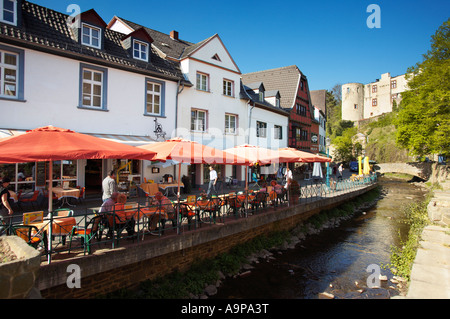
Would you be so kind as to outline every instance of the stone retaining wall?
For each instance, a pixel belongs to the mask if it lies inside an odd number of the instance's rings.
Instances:
[[[236,245],[250,240],[260,235],[282,230],[290,230],[303,221],[323,210],[337,206],[378,186],[372,185],[354,192],[330,198],[324,198],[319,201],[303,203],[294,207],[281,208],[277,210],[268,210],[255,216],[229,221],[225,224],[217,225],[184,233],[180,235],[166,236],[124,248],[98,250],[91,255],[64,261],[59,261],[41,267],[41,274],[38,281],[38,285],[44,298],[94,298],[100,295],[120,289],[133,287],[146,280],[150,280],[177,271],[187,271],[193,262],[204,259],[214,257],[221,253],[226,252]],[[81,288],[69,288],[66,282],[69,275],[68,270],[68,265],[77,265],[81,271]]]
[[[40,253],[36,250],[28,245],[23,239],[15,236],[8,236],[6,237],[0,237],[0,246],[13,252],[16,258],[10,259],[5,262],[0,263],[0,299],[20,299],[28,297],[30,292],[35,287],[35,282],[38,277],[40,269]]]

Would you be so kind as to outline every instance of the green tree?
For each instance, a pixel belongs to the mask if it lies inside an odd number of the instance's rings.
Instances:
[[[352,139],[357,133],[357,127],[353,127],[348,129],[344,130],[341,136],[338,136],[334,139],[333,144],[335,146],[335,150],[333,158],[336,161],[350,162],[355,158],[354,153],[358,151],[358,145],[356,145],[356,150],[352,140]]]
[[[408,69],[409,90],[404,92],[397,120],[395,122],[397,129],[396,139],[398,144],[408,149],[412,155],[424,156],[430,154],[442,154],[450,157],[450,19],[443,23],[432,37],[431,48],[423,57],[423,61]]]

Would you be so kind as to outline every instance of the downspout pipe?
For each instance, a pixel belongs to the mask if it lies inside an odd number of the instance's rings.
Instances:
[[[175,106],[175,128],[174,133],[175,133],[174,137],[178,137],[178,112],[179,96],[183,91],[185,86],[184,83],[185,82],[181,83],[181,80],[178,80],[177,87],[176,97]],[[174,174],[173,174],[177,179],[179,182],[181,178],[181,176],[177,176],[176,169],[176,165],[174,165]],[[178,195],[179,197],[179,193],[178,191]],[[181,166],[181,164],[178,165]]]

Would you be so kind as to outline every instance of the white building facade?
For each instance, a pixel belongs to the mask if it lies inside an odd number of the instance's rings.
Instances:
[[[183,42],[176,31],[165,34],[116,17],[107,24],[93,9],[83,12],[72,20],[68,15],[22,0],[15,0],[11,19],[8,14],[0,18],[0,66],[4,81],[0,95],[0,137],[22,134],[31,129],[51,125],[135,146],[161,141],[174,137],[181,137],[222,150],[247,143],[275,149],[287,146],[288,114],[279,108],[276,95],[266,97],[259,103],[242,92],[241,71],[217,34],[198,43]],[[175,167],[165,167],[150,161],[124,160],[87,160],[54,162],[54,184],[69,180],[72,186],[86,187],[86,191],[101,192],[101,182],[110,169],[119,170],[120,186],[129,191],[133,182],[140,183],[146,179],[158,182],[167,174],[180,178]],[[0,166],[0,176],[12,177],[12,186],[16,191],[35,189],[35,162]],[[183,166],[181,174],[189,176],[194,185],[203,185],[209,180],[208,165]],[[234,177],[241,181],[245,179],[243,166],[216,165],[220,177]]]
[[[381,79],[365,85],[360,83],[349,83],[342,85],[342,120],[358,121],[379,116],[383,114],[392,112],[394,105],[398,105],[401,101],[401,93],[405,92],[408,89],[405,75],[391,77],[390,73],[381,74]]]
[[[67,15],[24,1],[16,1],[16,25],[3,22],[2,31],[0,35],[1,70],[9,80],[8,89],[0,93],[0,108],[2,115],[0,122],[0,137],[22,134],[31,129],[51,125],[124,143],[135,146],[161,140],[155,132],[155,124],[161,124],[168,136],[175,128],[174,116],[166,116],[175,113],[178,83],[184,78],[175,65],[162,69],[159,58],[148,50],[129,54],[126,49],[126,41],[140,43],[141,47],[149,49],[152,40],[148,35],[135,33],[129,37],[107,29],[106,25],[93,9],[80,14],[77,28],[67,22]],[[144,177],[149,177],[149,161],[107,160],[87,160],[54,162],[55,183],[61,183],[63,179],[70,181],[71,186],[80,186],[101,193],[101,182],[109,169],[119,169],[122,186],[128,190],[132,180],[141,183]],[[15,191],[35,189],[34,163],[1,166],[1,175],[12,178],[12,187]]]

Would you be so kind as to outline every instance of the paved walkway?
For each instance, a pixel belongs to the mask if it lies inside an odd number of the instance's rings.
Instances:
[[[441,226],[430,225],[426,227],[422,234],[422,239],[412,268],[409,289],[406,298],[409,299],[450,299],[450,228]]]
[[[405,299],[450,299],[450,225],[448,222],[450,219],[450,181],[441,184],[445,190],[435,191],[435,198],[432,199],[428,208],[429,218],[435,221],[439,221],[437,226],[436,224],[425,227],[421,239],[414,263],[412,268],[409,289]],[[437,206],[442,208],[440,217],[438,218],[434,210]]]

